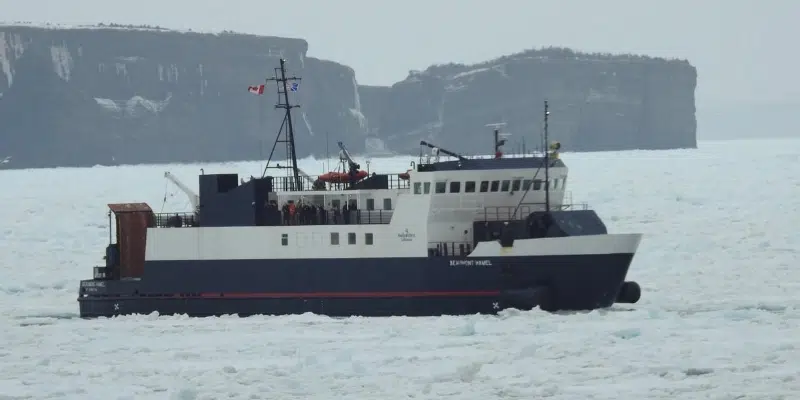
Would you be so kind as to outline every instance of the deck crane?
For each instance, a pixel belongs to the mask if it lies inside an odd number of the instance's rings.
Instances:
[[[438,160],[439,153],[440,153],[456,158],[460,161],[464,161],[468,159],[462,155],[453,152],[442,148],[430,143],[423,140],[424,141],[420,141],[420,146],[426,146],[432,149],[432,153]]]
[[[348,174],[350,178],[350,184],[354,185],[357,179],[357,175],[360,169],[360,164],[356,163],[352,158],[342,141],[337,142],[340,152],[340,159],[347,162],[348,166]]]
[[[198,195],[184,184],[176,177],[168,171],[164,173],[164,177],[170,181],[182,191],[187,195],[195,213],[199,212],[199,203],[200,199]]]

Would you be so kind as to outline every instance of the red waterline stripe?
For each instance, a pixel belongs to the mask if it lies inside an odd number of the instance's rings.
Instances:
[[[402,297],[446,297],[469,296],[495,296],[501,293],[498,291],[437,291],[435,292],[322,292],[288,293],[277,292],[267,293],[201,293],[199,297],[206,298],[343,298]],[[197,297],[195,296],[184,296],[187,297]]]
[[[79,297],[79,301],[106,301],[116,299],[193,299],[201,298],[208,299],[250,299],[261,298],[284,299],[335,298],[400,298],[445,297],[471,297],[494,296],[500,295],[500,291],[450,291],[446,292],[440,291],[430,292],[423,292],[300,292],[296,293],[286,292],[250,293],[202,293],[186,294],[182,293],[168,294],[113,295],[91,294]]]

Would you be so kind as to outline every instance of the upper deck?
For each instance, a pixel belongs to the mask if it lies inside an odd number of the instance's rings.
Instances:
[[[370,190],[387,189],[408,189],[410,185],[408,178],[401,178],[402,173],[386,174],[382,174],[372,173],[367,177],[352,184],[348,182],[324,182],[320,179],[323,175],[315,175],[301,176],[298,183],[293,177],[287,176],[272,177],[272,187],[275,192],[293,192],[316,191]]]
[[[539,169],[545,167],[545,157],[536,155],[519,155],[515,156],[506,156],[499,158],[467,157],[463,159],[450,160],[434,162],[429,162],[422,159],[416,167],[417,172],[452,171],[475,171],[498,170]],[[557,168],[567,166],[558,158],[549,158],[550,162],[549,168]]]

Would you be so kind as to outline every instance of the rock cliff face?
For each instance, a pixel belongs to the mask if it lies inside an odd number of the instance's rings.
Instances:
[[[686,62],[635,57],[583,55],[564,50],[530,51],[474,66],[446,65],[410,73],[408,78],[390,87],[358,86],[354,71],[347,66],[306,56],[309,44],[304,40],[225,33],[221,34],[184,33],[157,29],[126,29],[115,27],[54,29],[25,26],[1,26],[0,31],[0,157],[13,156],[11,167],[81,166],[103,164],[220,161],[267,158],[283,115],[272,107],[277,99],[274,84],[268,85],[263,96],[254,96],[245,89],[272,75],[280,57],[288,60],[289,73],[302,77],[299,92],[291,93],[292,101],[302,105],[293,114],[299,156],[325,153],[327,132],[332,144],[342,139],[354,153],[381,151],[416,152],[421,138],[464,153],[488,153],[492,142],[486,123],[505,121],[513,143],[524,135],[529,143],[539,143],[542,99],[552,102],[552,135],[570,150],[695,147],[695,100],[696,70]],[[281,144],[276,149],[279,159],[284,155]]]
[[[669,61],[644,57],[578,54],[566,49],[546,49],[525,52],[473,66],[455,65],[433,66],[422,72],[412,71],[407,79],[388,88],[362,88],[361,99],[370,126],[380,134],[391,148],[401,149],[410,144],[409,137],[431,137],[445,147],[466,148],[466,151],[490,153],[492,140],[486,123],[507,122],[506,129],[512,133],[509,143],[519,142],[522,135],[538,146],[542,123],[543,101],[549,99],[551,107],[550,132],[568,150],[591,151],[595,150],[658,149],[696,147],[696,126],[694,92],[696,85],[696,69],[684,61]]]

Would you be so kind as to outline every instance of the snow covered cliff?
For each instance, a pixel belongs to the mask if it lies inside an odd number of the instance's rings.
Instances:
[[[540,133],[541,100],[547,97],[553,106],[553,134],[570,150],[695,147],[694,91],[697,73],[688,63],[636,57],[592,56],[557,50],[528,51],[475,66],[445,65],[414,73],[391,87],[359,87],[353,69],[334,62],[307,57],[308,44],[305,40],[228,33],[210,34],[112,26],[71,28],[0,25],[0,154],[13,156],[13,167],[80,166],[103,164],[266,159],[283,116],[272,108],[277,96],[269,84],[263,97],[250,95],[245,88],[271,76],[280,56],[288,60],[289,72],[303,78],[293,101],[301,104],[294,121],[299,155],[324,154],[326,131],[332,142],[343,140],[354,153],[375,147],[403,152],[416,150],[420,138],[434,140],[437,144],[466,153],[486,153],[489,140],[485,124],[504,120],[515,135],[510,144],[524,134],[532,144]]]

